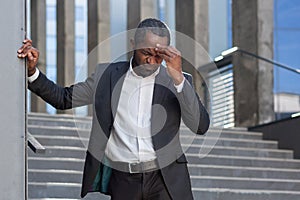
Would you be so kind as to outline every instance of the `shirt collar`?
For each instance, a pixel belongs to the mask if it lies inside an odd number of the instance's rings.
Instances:
[[[131,74],[132,75],[136,77],[143,78],[143,77],[136,74],[133,69],[132,64],[133,57],[131,57],[130,60],[130,64],[129,69],[127,75],[127,76]],[[154,77],[158,74],[160,70],[160,65],[157,70],[147,77]],[[146,76],[145,78],[147,78]]]

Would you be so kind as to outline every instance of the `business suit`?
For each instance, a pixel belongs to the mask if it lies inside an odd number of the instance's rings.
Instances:
[[[59,109],[67,109],[88,104],[93,104],[93,120],[91,134],[85,163],[81,197],[85,196],[89,192],[99,191],[107,194],[108,190],[107,186],[110,180],[111,168],[102,164],[105,148],[112,128],[120,94],[125,75],[129,67],[129,62],[121,62],[109,64],[100,64],[96,69],[95,73],[84,82],[78,83],[70,87],[63,88],[56,85],[50,81],[42,74],[39,75],[38,79],[29,84],[29,89],[41,97],[47,102]],[[193,199],[191,191],[190,179],[187,168],[187,161],[182,151],[179,140],[179,129],[181,117],[187,126],[194,132],[198,134],[203,134],[207,131],[209,124],[209,118],[207,113],[190,84],[192,76],[186,75],[182,93],[177,93],[172,80],[168,75],[165,68],[161,66],[160,71],[155,80],[152,103],[151,122],[152,142],[155,149],[163,178],[169,193],[172,199]]]

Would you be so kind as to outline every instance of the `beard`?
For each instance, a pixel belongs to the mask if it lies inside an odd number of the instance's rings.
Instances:
[[[147,77],[153,74],[158,69],[160,65],[143,64],[144,65],[135,66],[134,69],[133,69],[136,74],[143,77]]]

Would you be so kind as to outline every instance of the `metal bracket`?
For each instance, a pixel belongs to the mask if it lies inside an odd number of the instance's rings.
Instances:
[[[27,132],[28,145],[33,152],[36,153],[41,154],[45,154],[46,150],[44,146],[39,143],[36,139],[31,133]]]

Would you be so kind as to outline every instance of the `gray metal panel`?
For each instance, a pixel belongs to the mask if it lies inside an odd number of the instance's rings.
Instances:
[[[211,122],[212,126],[217,127],[227,128],[234,127],[234,86],[232,65],[228,66],[223,68],[217,71],[213,71],[208,74],[210,75],[209,82],[209,90],[211,94],[211,105],[210,110]]]
[[[26,168],[25,163],[25,132],[25,118],[25,69],[23,61],[18,60],[17,55],[17,50],[22,43],[24,36],[25,15],[24,2],[23,0],[12,0],[8,1],[1,1],[0,11],[1,15],[0,20],[0,31],[2,39],[0,49],[1,60],[0,87],[1,94],[0,103],[0,108],[1,112],[0,117],[0,129],[1,133],[0,146],[0,199],[25,199],[26,192],[25,181]]]

